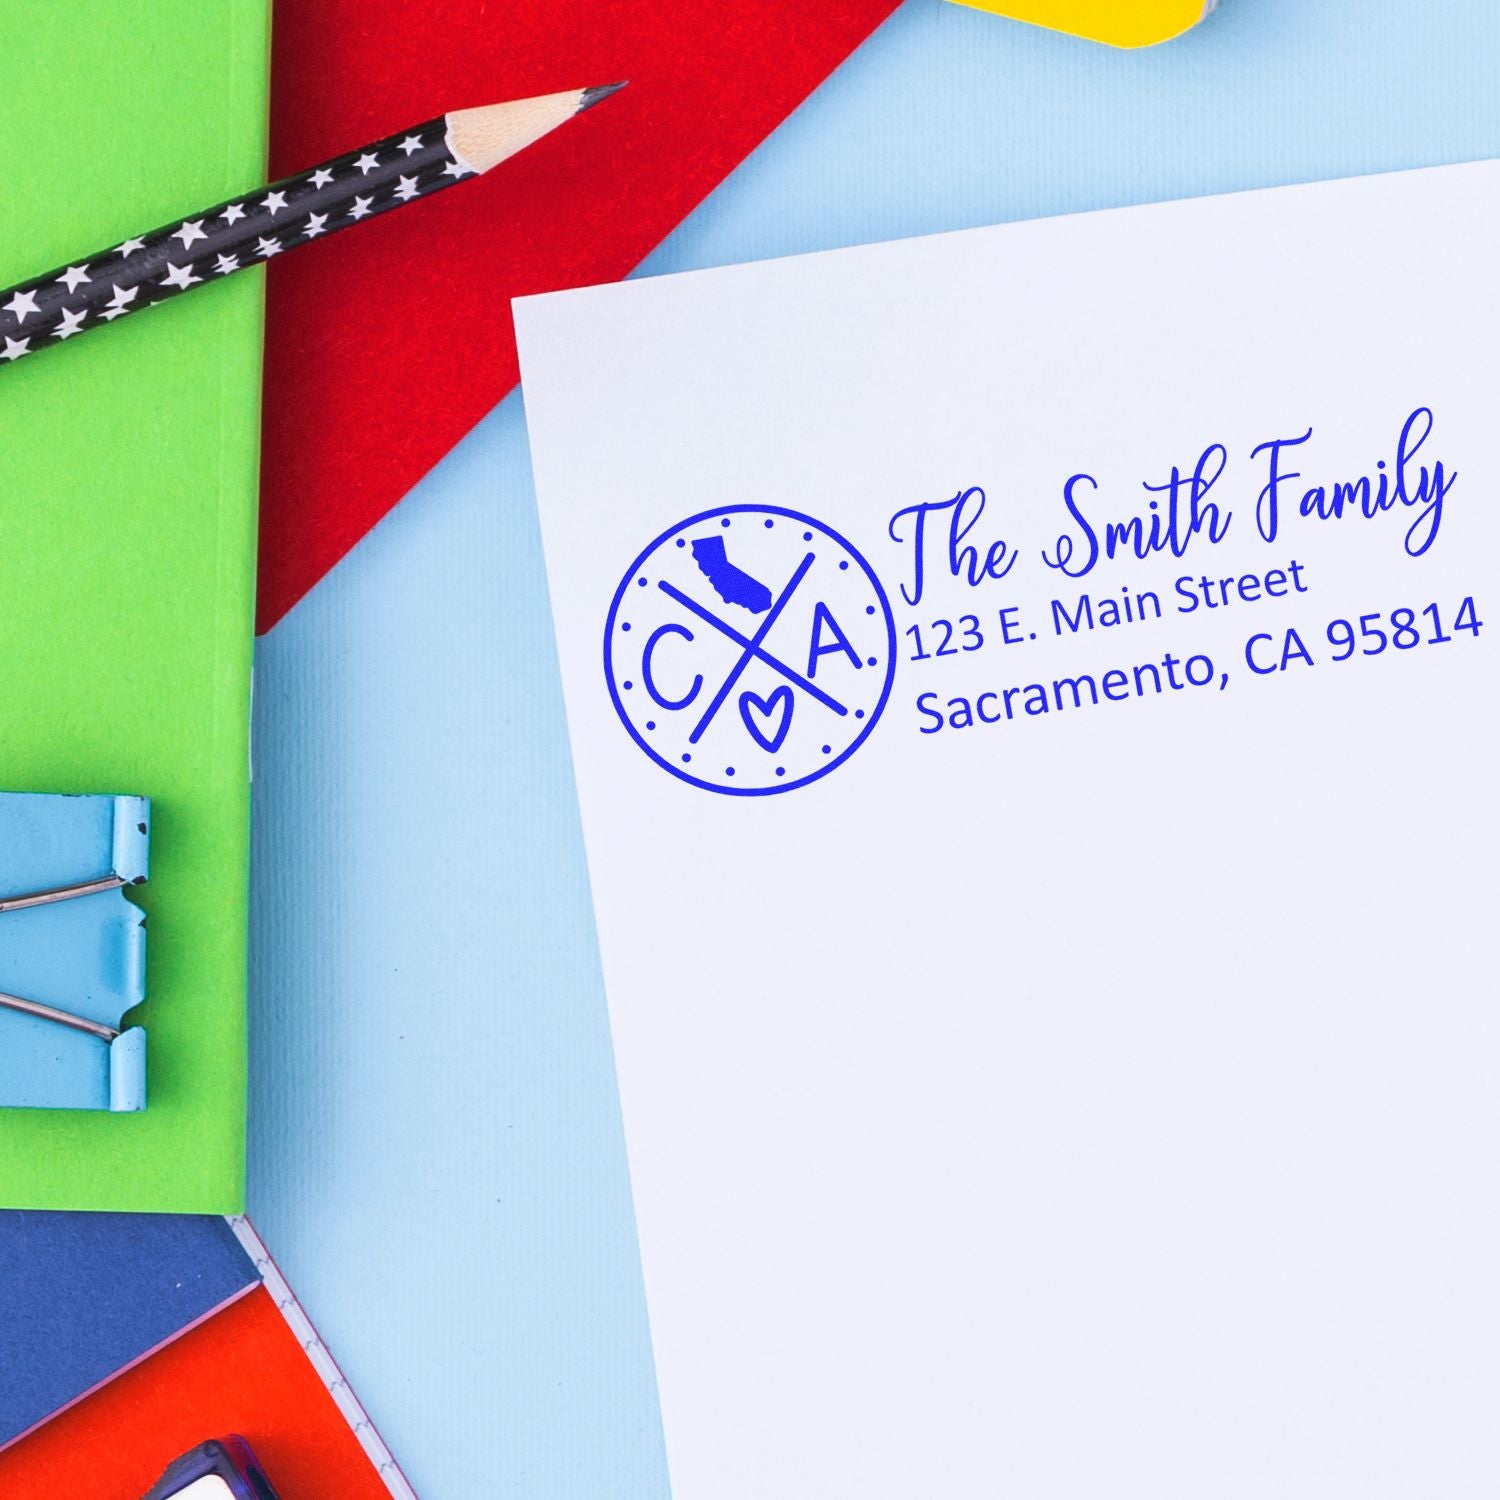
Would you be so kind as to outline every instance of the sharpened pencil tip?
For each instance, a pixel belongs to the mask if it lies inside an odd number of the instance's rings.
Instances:
[[[587,88],[583,90],[577,112],[582,113],[627,86],[627,80],[606,85]]]

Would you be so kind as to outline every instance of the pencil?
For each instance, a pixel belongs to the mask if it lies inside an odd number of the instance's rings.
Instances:
[[[278,254],[442,190],[467,177],[485,173],[624,86],[619,83],[452,112],[114,246],[0,292],[0,361],[10,362],[221,277],[263,263]]]

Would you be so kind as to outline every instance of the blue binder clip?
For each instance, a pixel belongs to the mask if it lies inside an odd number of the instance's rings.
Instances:
[[[138,1027],[123,1028],[124,1015],[145,999],[145,913],[125,898],[124,888],[144,883],[148,874],[150,801],[140,797],[0,794],[0,1106],[135,1112],[146,1108],[146,1033]]]
[[[207,1442],[172,1464],[143,1500],[279,1500],[248,1443],[236,1434],[223,1439]]]

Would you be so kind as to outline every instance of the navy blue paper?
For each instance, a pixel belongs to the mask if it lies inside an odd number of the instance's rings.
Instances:
[[[254,1267],[226,1220],[221,1217],[0,1211],[0,1446],[1,1448],[260,1282]]]

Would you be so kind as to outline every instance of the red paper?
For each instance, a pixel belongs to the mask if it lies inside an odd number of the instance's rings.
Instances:
[[[508,300],[517,295],[621,278],[894,9],[898,0],[570,0],[462,0],[416,8],[407,0],[278,0],[274,31],[272,169],[279,176],[452,109],[627,79],[631,86],[481,179],[280,258],[270,268],[265,399],[259,629],[268,629],[326,572],[514,385],[518,374]]]
[[[0,1494],[7,1500],[138,1500],[176,1457],[208,1439],[236,1432],[247,1439],[285,1500],[390,1500],[390,1494],[266,1289],[262,1286],[0,1454]]]

